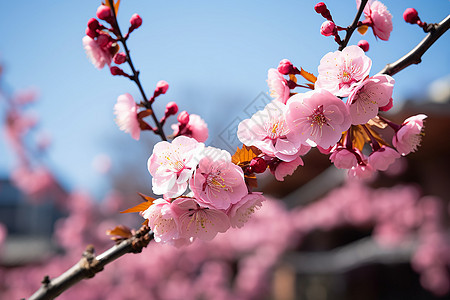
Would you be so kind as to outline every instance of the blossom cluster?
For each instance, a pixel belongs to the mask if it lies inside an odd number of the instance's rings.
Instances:
[[[144,218],[148,220],[149,225],[155,235],[155,241],[173,244],[179,246],[191,243],[194,239],[209,240],[213,239],[218,232],[225,232],[231,227],[242,227],[254,211],[261,206],[264,199],[261,193],[251,193],[247,187],[242,168],[233,163],[229,152],[213,147],[207,147],[193,138],[185,136],[178,136],[171,143],[163,141],[156,144],[148,161],[148,169],[152,177],[152,188],[154,193],[163,196],[153,202],[149,208],[141,213]],[[189,189],[188,193],[184,193]]]
[[[330,52],[321,59],[317,78],[303,70],[299,71],[289,60],[285,59],[281,61],[277,69],[269,69],[268,74],[268,83],[273,100],[265,108],[239,124],[237,135],[240,141],[248,146],[254,146],[263,151],[259,158],[263,158],[278,180],[283,180],[284,176],[291,174],[299,165],[303,165],[302,155],[306,154],[311,147],[317,147],[322,153],[331,154],[330,159],[337,168],[349,169],[349,174],[361,177],[367,177],[377,170],[384,170],[399,157],[416,151],[421,141],[424,120],[426,116],[421,114],[407,119],[400,125],[395,124],[378,114],[392,108],[393,104],[392,94],[395,81],[391,76],[382,74],[369,75],[372,61],[359,46],[353,45],[345,48],[341,51]],[[381,138],[375,128],[381,129],[390,126],[395,132],[391,144]],[[301,75],[312,83],[307,85],[298,85],[296,75]],[[295,93],[291,90],[297,87],[306,87],[313,90],[303,93]],[[371,151],[367,151],[364,144],[370,144]],[[289,75],[288,81],[283,75]]]

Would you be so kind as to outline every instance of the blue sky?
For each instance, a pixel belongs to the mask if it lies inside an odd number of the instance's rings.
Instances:
[[[245,107],[262,92],[267,93],[266,78],[268,69],[277,66],[281,59],[288,58],[296,65],[316,74],[320,58],[329,51],[335,51],[337,46],[332,39],[321,36],[319,30],[323,18],[312,10],[316,1],[305,0],[289,1],[131,1],[123,0],[119,12],[119,23],[126,29],[132,13],[140,13],[144,23],[130,38],[129,45],[134,63],[141,72],[141,79],[147,94],[151,93],[157,81],[164,79],[170,83],[169,93],[157,99],[155,109],[160,116],[167,101],[176,101],[182,110],[200,114],[210,126],[210,136],[216,136],[237,116],[241,115]],[[97,70],[90,64],[83,50],[81,41],[88,19],[94,16],[100,1],[32,1],[1,1],[0,6],[0,59],[5,67],[5,80],[9,86],[16,90],[34,86],[40,90],[40,100],[33,108],[40,116],[42,128],[49,132],[53,140],[48,159],[54,170],[70,188],[81,187],[98,193],[105,180],[92,169],[92,159],[100,153],[134,155],[126,153],[128,145],[134,147],[140,144],[118,130],[113,120],[112,108],[118,96],[127,92],[138,98],[138,90],[129,80],[110,76],[107,69]],[[371,47],[367,55],[373,60],[372,75],[380,70],[386,63],[395,61],[420,41],[425,35],[419,28],[403,22],[402,13],[407,7],[415,7],[423,21],[438,22],[450,12],[450,2],[446,0],[423,1],[388,0],[384,2],[394,17],[394,29],[389,42],[375,40],[371,32],[362,38],[369,40]],[[424,55],[422,64],[411,67],[395,76],[394,102],[419,94],[424,94],[429,83],[449,73],[450,61],[448,54],[450,40],[448,32]],[[354,0],[326,1],[337,24],[343,26],[350,25],[356,11]],[[0,142],[0,175],[6,175],[15,163],[2,138]],[[350,42],[356,44],[362,37],[356,33]],[[142,139],[151,140],[147,133]],[[151,155],[151,146],[146,151]]]

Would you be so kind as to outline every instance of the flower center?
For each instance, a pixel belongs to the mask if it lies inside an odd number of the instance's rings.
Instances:
[[[268,138],[273,140],[282,137],[286,136],[289,132],[289,130],[286,124],[285,120],[282,120],[278,118],[272,118],[270,121],[265,124],[264,128],[267,134]]]
[[[213,191],[215,192],[219,192],[222,190],[226,191],[230,191],[232,188],[228,186],[225,180],[222,176],[220,171],[216,171],[208,174],[202,174],[204,175],[206,180],[204,182],[202,190],[205,191],[207,187]]]

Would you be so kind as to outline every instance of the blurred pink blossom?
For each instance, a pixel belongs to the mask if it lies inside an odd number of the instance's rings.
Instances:
[[[237,203],[231,206],[228,212],[228,216],[230,217],[230,223],[233,228],[242,228],[244,225],[250,218],[257,209],[261,208],[262,203],[265,199],[262,193],[255,192],[245,196]]]
[[[383,145],[381,148],[376,151],[372,152],[370,156],[369,157],[369,162],[373,169],[376,170],[386,171],[391,164],[397,159],[400,158],[400,154],[392,148],[391,147],[387,147]]]
[[[110,66],[112,58],[110,52],[105,48],[100,46],[98,42],[90,37],[88,36],[84,36],[82,40],[85,51],[88,57],[92,63],[96,68],[101,69],[106,65]]]
[[[130,94],[126,93],[118,97],[117,102],[114,106],[114,113],[116,116],[115,120],[120,129],[121,130],[127,133],[130,133],[133,139],[139,140],[140,136],[140,127],[137,115],[138,113],[138,108],[133,98]]]
[[[286,80],[283,76],[277,69],[272,68],[268,70],[268,77],[267,81],[269,88],[271,97],[275,98],[276,100],[282,102],[284,105],[288,99],[290,94],[290,90],[287,84]]]

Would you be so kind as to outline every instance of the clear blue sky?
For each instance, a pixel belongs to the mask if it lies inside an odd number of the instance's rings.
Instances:
[[[281,59],[288,58],[296,65],[316,74],[319,60],[325,54],[338,48],[331,38],[322,37],[318,31],[324,19],[313,10],[316,1],[307,0],[287,1],[132,1],[123,0],[119,12],[119,23],[126,29],[130,16],[137,11],[143,19],[143,25],[130,37],[129,44],[135,64],[141,71],[141,78],[147,93],[151,93],[157,81],[163,79],[170,83],[169,93],[159,99],[155,109],[160,115],[168,101],[177,101],[181,109],[200,114],[209,123],[211,136],[217,135],[261,92],[267,93],[266,79],[267,69],[276,66]],[[52,135],[53,143],[48,156],[52,166],[70,188],[81,187],[97,192],[102,179],[91,167],[92,160],[99,152],[113,155],[118,151],[126,152],[129,145],[138,143],[118,130],[113,120],[112,108],[119,94],[128,92],[137,97],[139,92],[131,82],[123,78],[113,78],[107,69],[99,71],[92,66],[86,57],[81,42],[88,18],[94,17],[99,1],[85,0],[75,1],[1,1],[0,6],[0,58],[5,66],[5,80],[14,90],[35,86],[40,90],[40,101],[33,107],[41,117],[42,127]],[[439,22],[450,12],[450,2],[446,0],[388,0],[383,1],[394,16],[394,29],[389,42],[376,41],[370,31],[364,38],[372,45],[367,55],[373,59],[372,75],[387,63],[396,60],[421,40],[425,34],[418,28],[403,22],[402,13],[407,7],[415,7],[424,22]],[[422,65],[412,67],[395,76],[394,100],[398,101],[415,94],[425,93],[428,83],[449,73],[450,59],[448,52],[450,45],[449,32],[424,56]],[[350,24],[356,12],[355,0],[331,1],[327,3],[338,25],[345,26]],[[6,175],[13,165],[12,156],[1,137],[0,146],[0,175]],[[361,37],[356,33],[350,43],[357,43]],[[120,146],[112,141],[121,140]],[[142,138],[149,139],[149,133]]]

